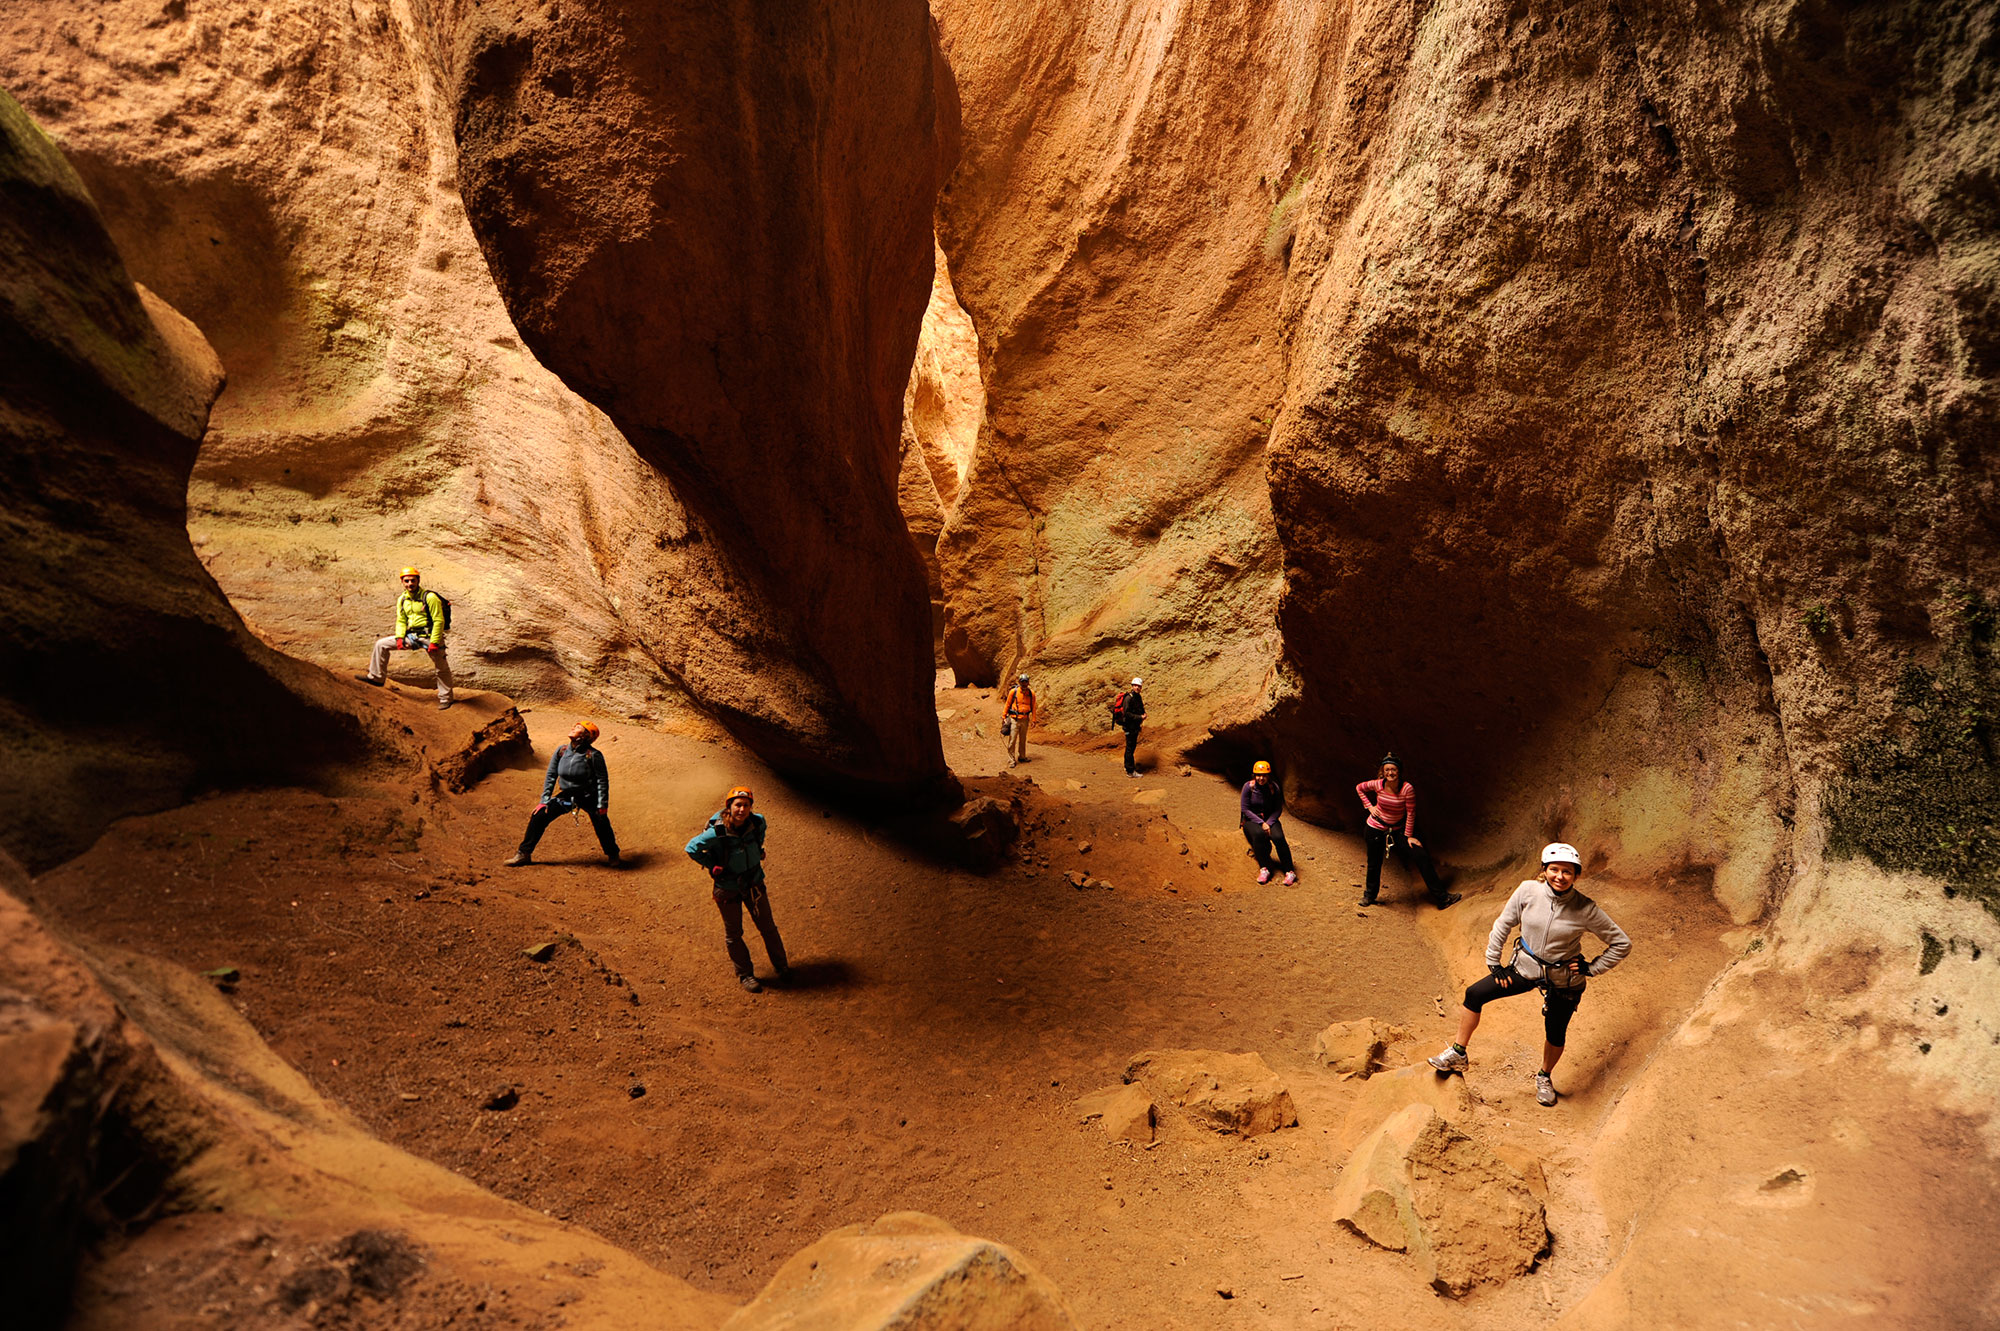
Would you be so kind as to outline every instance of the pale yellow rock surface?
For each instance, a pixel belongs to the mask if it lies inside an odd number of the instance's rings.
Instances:
[[[1204,1050],[1154,1050],[1135,1055],[1124,1073],[1125,1082],[1145,1087],[1163,1101],[1177,1106],[1194,1122],[1212,1130],[1250,1137],[1297,1124],[1298,1118],[1290,1093],[1259,1054]]]
[[[1442,1076],[1423,1063],[1374,1074],[1361,1085],[1338,1132],[1337,1141],[1342,1149],[1350,1149],[1386,1119],[1408,1106],[1423,1106],[1454,1122],[1467,1120],[1474,1107],[1474,1099],[1462,1075]]]
[[[1079,1098],[1076,1108],[1083,1121],[1097,1121],[1112,1140],[1145,1144],[1155,1139],[1157,1109],[1152,1099],[1141,1086],[1122,1085],[1094,1092]]]
[[[1381,1061],[1388,1045],[1397,1035],[1396,1029],[1374,1018],[1332,1023],[1315,1036],[1312,1053],[1315,1061],[1343,1079],[1366,1078],[1383,1067]]]
[[[1328,1206],[1338,1222],[1379,1246],[1410,1253],[1439,1292],[1461,1297],[1479,1286],[1500,1284],[1530,1269],[1549,1240],[1542,1204],[1515,1170],[1426,1105],[1412,1104],[1397,1112],[1356,1146],[1345,1164]]]
[[[961,1234],[936,1216],[898,1211],[871,1223],[837,1229],[788,1260],[759,1294],[722,1324],[724,1331],[1071,1331],[1075,1322],[1059,1292],[1017,1253],[999,1244]]]

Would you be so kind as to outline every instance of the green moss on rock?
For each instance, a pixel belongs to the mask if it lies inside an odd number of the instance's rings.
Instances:
[[[1996,723],[2000,721],[2000,673],[1993,658],[1994,612],[1977,593],[1959,593],[1944,613],[1954,624],[1953,637],[1936,666],[1909,665],[1897,682],[1890,716],[1878,735],[1850,750],[1847,774],[1829,784],[1823,806],[1829,829],[1829,853],[1841,858],[1864,857],[1888,870],[1919,872],[1946,881],[1949,891],[1964,891],[2000,918],[2000,766],[1995,753]]]

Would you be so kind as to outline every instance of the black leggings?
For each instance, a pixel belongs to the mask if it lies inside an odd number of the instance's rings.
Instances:
[[[1294,872],[1294,864],[1281,822],[1274,821],[1271,832],[1266,833],[1261,823],[1246,817],[1241,820],[1241,826],[1253,856],[1261,869],[1287,873]]]
[[[1419,845],[1411,845],[1400,830],[1375,828],[1372,824],[1364,824],[1363,831],[1366,850],[1366,873],[1365,896],[1372,903],[1379,893],[1381,873],[1386,853],[1391,849],[1408,865],[1415,868],[1423,879],[1433,902],[1439,905],[1445,904],[1447,892],[1426,849]]]
[[[1565,1047],[1568,1026],[1580,1003],[1585,986],[1581,985],[1570,989],[1551,989],[1544,991],[1545,1036],[1547,1043],[1558,1048]],[[1465,992],[1463,1002],[1466,1008],[1476,1013],[1480,1012],[1485,1004],[1495,999],[1515,996],[1534,991],[1539,985],[1539,981],[1526,978],[1511,970],[1507,973],[1513,976],[1509,986],[1503,988],[1495,977],[1490,975],[1472,985]]]

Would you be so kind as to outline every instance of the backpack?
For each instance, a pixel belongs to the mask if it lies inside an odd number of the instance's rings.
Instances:
[[[1128,695],[1127,691],[1121,690],[1111,704],[1111,713],[1114,724],[1121,726],[1125,723],[1125,708]]]
[[[453,608],[450,600],[439,593],[431,592],[430,594],[437,595],[442,611],[442,629],[447,632],[451,630]]]

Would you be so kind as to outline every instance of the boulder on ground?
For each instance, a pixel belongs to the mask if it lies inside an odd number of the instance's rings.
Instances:
[[[960,1234],[939,1218],[916,1212],[897,1212],[868,1225],[847,1226],[833,1231],[789,1259],[753,1301],[727,1318],[722,1331],[986,1331],[1074,1331],[1074,1319],[1058,1290],[1019,1254],[1000,1244]]]
[[[982,795],[969,799],[948,817],[957,839],[955,859],[976,871],[985,871],[1000,863],[1017,836],[1020,811],[1018,798],[1006,802]]]
[[[1160,1100],[1178,1105],[1196,1122],[1215,1130],[1250,1137],[1298,1123],[1296,1110],[1288,1090],[1258,1054],[1200,1050],[1154,1050],[1135,1055],[1124,1075],[1125,1083],[1146,1083]]]
[[[1398,1110],[1413,1104],[1427,1105],[1445,1118],[1460,1122],[1470,1115],[1473,1107],[1473,1099],[1461,1075],[1441,1076],[1424,1063],[1371,1075],[1359,1091],[1338,1134],[1338,1146],[1348,1150]]]
[[[532,747],[526,722],[516,707],[508,707],[502,714],[472,734],[465,747],[441,759],[435,767],[438,779],[445,789],[453,793],[463,793],[485,776],[512,761],[532,757]]]
[[[1383,1067],[1382,1061],[1388,1045],[1396,1037],[1395,1029],[1376,1019],[1367,1018],[1331,1024],[1318,1033],[1314,1041],[1313,1054],[1315,1060],[1340,1077],[1365,1079]]]
[[[1077,1109],[1083,1121],[1097,1120],[1112,1139],[1145,1144],[1154,1140],[1157,1110],[1151,1098],[1140,1086],[1121,1085],[1087,1094],[1077,1101]]]
[[[1531,1268],[1549,1241],[1543,1206],[1520,1175],[1480,1143],[1442,1118],[1429,1105],[1411,1104],[1398,1111],[1357,1146],[1345,1164],[1331,1202],[1336,1222],[1379,1246],[1412,1254],[1438,1291],[1460,1297],[1478,1285],[1501,1284]]]

